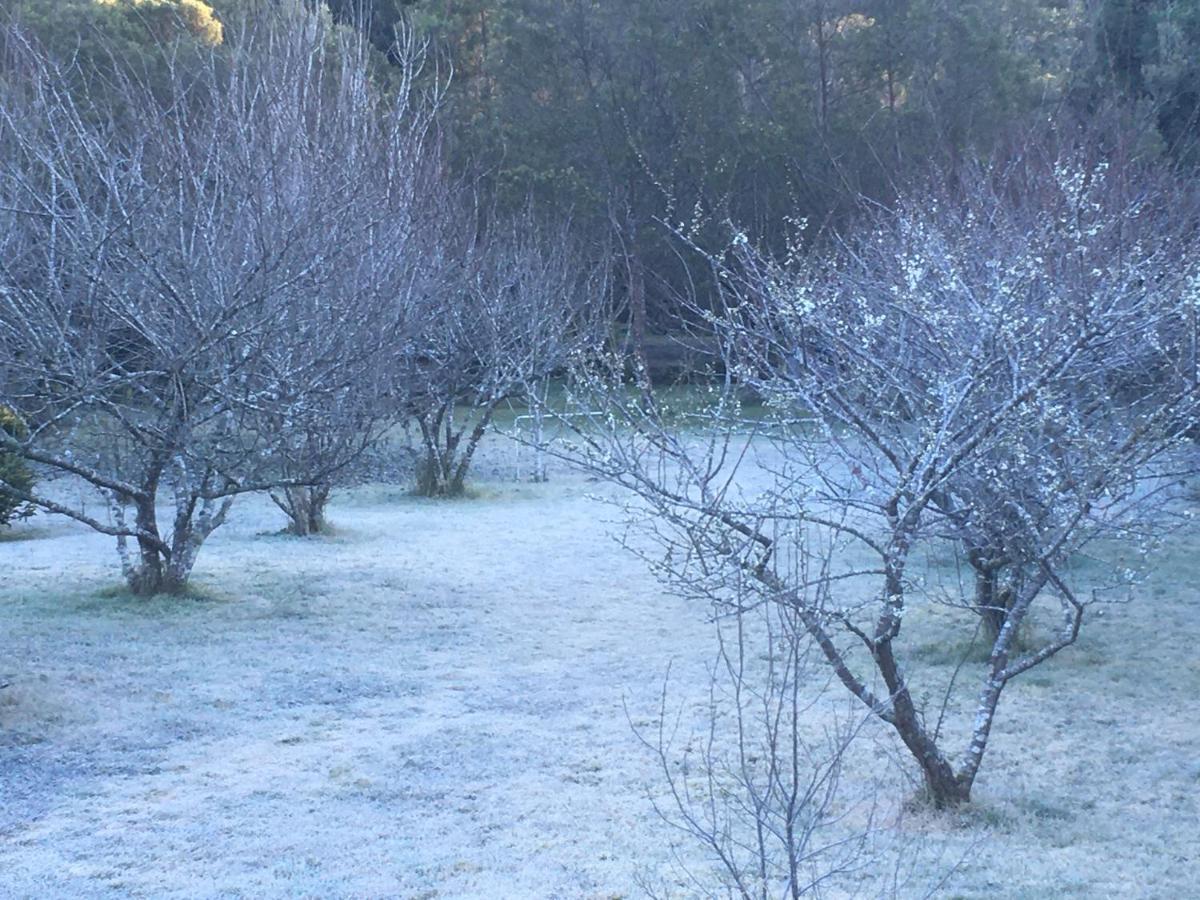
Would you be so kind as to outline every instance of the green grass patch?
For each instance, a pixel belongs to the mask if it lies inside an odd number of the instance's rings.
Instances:
[[[18,525],[10,527],[0,527],[0,543],[16,543],[44,539],[54,536],[54,531],[47,527],[25,526]]]
[[[910,652],[912,659],[931,666],[956,666],[962,662],[981,664],[988,660],[991,649],[989,642],[978,636],[974,638],[966,637],[945,637],[915,645]]]

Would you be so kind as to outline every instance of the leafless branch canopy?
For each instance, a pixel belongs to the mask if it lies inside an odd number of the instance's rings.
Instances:
[[[1103,538],[1132,540],[1147,553],[1169,520],[1164,515],[1182,475],[1194,468],[1190,436],[1197,421],[1197,233],[1187,192],[1168,178],[1110,166],[1069,149],[969,173],[873,214],[853,238],[777,260],[759,253],[736,232],[725,255],[706,257],[725,293],[719,309],[691,308],[719,349],[710,371],[708,402],[679,408],[649,388],[630,390],[601,365],[577,372],[578,406],[605,412],[575,424],[574,458],[639,494],[651,506],[664,574],[707,595],[793,606],[844,686],[897,731],[917,762],[937,804],[954,804],[969,797],[1004,685],[1074,642],[1094,596],[1072,573],[1080,554]],[[905,613],[918,604],[938,601],[973,609],[983,618],[992,649],[980,678],[976,718],[958,762],[947,754],[940,723],[927,722],[903,667],[900,639]],[[928,560],[948,552],[966,560],[973,576],[970,586],[927,578]],[[1056,626],[1026,648],[1017,632],[1046,601],[1058,608]],[[836,546],[822,567],[805,563],[815,545]],[[744,413],[747,398],[762,406],[754,416]],[[1120,571],[1114,582],[1128,586],[1132,572]]]
[[[243,492],[325,480],[362,447],[386,397],[396,392],[383,361],[412,344],[413,299],[426,290],[419,246],[423,197],[435,191],[431,100],[414,89],[422,48],[403,35],[402,85],[392,100],[372,86],[364,43],[297,4],[243,19],[224,45],[183,62],[184,44],[160,47],[167,76],[153,80],[132,66],[116,69],[94,93],[86,88],[89,74],[44,53],[13,25],[3,35],[5,65],[20,77],[0,79],[0,389],[5,403],[22,413],[30,432],[19,448],[31,461],[83,478],[111,497],[112,522],[90,521],[59,504],[50,507],[118,535],[129,581],[138,592],[180,589],[206,536],[223,521],[233,497]],[[174,502],[172,528],[160,529],[155,506],[161,488],[169,486]],[[137,539],[138,557],[125,552],[126,538]]]

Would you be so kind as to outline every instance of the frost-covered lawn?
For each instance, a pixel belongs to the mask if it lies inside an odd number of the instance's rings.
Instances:
[[[0,896],[608,897],[640,896],[639,880],[673,883],[672,841],[645,797],[659,779],[628,725],[653,721],[668,662],[679,702],[702,684],[713,641],[705,610],[663,592],[640,562],[610,540],[612,511],[588,497],[601,486],[562,472],[547,486],[488,481],[474,500],[435,503],[413,500],[400,487],[368,487],[338,495],[331,512],[337,534],[310,541],[278,536],[282,516],[263,498],[245,499],[201,554],[196,576],[203,600],[137,602],[111,589],[120,581],[111,540],[59,519],[39,518],[0,538],[0,739]],[[1178,538],[1145,594],[1091,624],[1081,644],[1009,690],[971,812],[959,815],[912,814],[902,838],[913,851],[934,848],[904,893],[913,896],[936,869],[972,849],[943,897],[1195,897],[1200,883],[1200,666],[1194,547]],[[883,815],[908,793],[885,731],[871,728],[850,763],[850,780],[869,774],[883,782]],[[920,622],[911,664],[947,678],[957,660],[942,649],[946,623],[935,614]]]

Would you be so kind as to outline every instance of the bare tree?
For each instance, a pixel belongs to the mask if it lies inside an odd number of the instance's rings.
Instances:
[[[591,264],[573,241],[568,225],[551,228],[540,224],[530,210],[515,219],[493,223],[488,231],[469,230],[465,240],[461,230],[447,240],[443,258],[458,261],[443,266],[445,290],[429,298],[422,340],[408,377],[410,409],[421,435],[421,458],[418,469],[418,493],[427,496],[461,495],[471,460],[502,403],[533,399],[553,375],[563,372],[569,360],[581,347],[593,345],[607,317],[606,255]],[[445,216],[442,221],[461,223],[462,217]]]
[[[611,377],[620,362],[578,372],[575,406],[604,412],[576,425],[574,457],[646,501],[665,575],[688,586],[737,582],[740,604],[778,603],[793,611],[844,687],[894,730],[918,766],[933,803],[945,807],[969,800],[1005,685],[1077,641],[1087,610],[1110,588],[1128,590],[1134,571],[1119,566],[1106,578],[1078,574],[1076,562],[1103,538],[1122,539],[1147,555],[1166,527],[1173,490],[1192,467],[1182,440],[1196,419],[1198,399],[1194,330],[1197,264],[1195,228],[1182,214],[1172,182],[1069,151],[947,180],[870,218],[856,236],[814,255],[796,251],[784,263],[766,259],[736,235],[727,255],[709,259],[725,294],[721,310],[694,309],[720,342],[722,380],[698,409],[672,409],[650,390],[630,391]],[[905,665],[901,637],[906,614],[934,601],[976,610],[992,623],[986,662],[978,669],[975,709],[954,759],[946,707],[926,709]],[[976,576],[964,585],[933,562],[947,553],[964,553]],[[837,548],[821,566],[805,563],[817,534]],[[747,388],[763,400],[761,415],[746,417],[740,404]]]
[[[752,900],[821,896],[827,884],[869,863],[866,842],[873,827],[874,801],[869,789],[847,798],[841,780],[844,755],[864,720],[850,712],[830,727],[814,725],[813,707],[827,703],[823,673],[812,656],[813,642],[792,608],[780,604],[747,609],[728,598],[715,597],[718,649],[711,674],[703,731],[683,731],[680,715],[671,719],[665,686],[655,731],[638,735],[660,764],[666,795],[652,801],[665,823],[704,849],[716,873],[688,864],[684,854],[676,854],[677,865],[686,881],[705,896],[724,895]]]
[[[7,59],[23,76],[3,81],[0,96],[0,205],[6,218],[6,253],[0,263],[0,397],[22,416],[28,435],[6,445],[32,462],[84,480],[110,498],[108,520],[42,495],[21,498],[116,537],[129,587],[137,594],[183,591],[201,544],[224,520],[238,493],[322,483],[350,459],[362,443],[332,437],[344,423],[369,424],[381,354],[404,342],[404,265],[394,258],[411,250],[411,204],[429,115],[405,89],[389,108],[372,87],[363,46],[299,3],[262,11],[233,24],[227,44],[190,57],[162,47],[168,79],[149,84],[131,65],[107,76],[102,97],[79,89],[68,64],[49,58],[12,26],[3,35]],[[169,527],[159,522],[162,491],[170,492]],[[381,271],[402,273],[375,284]]]
[[[340,143],[346,157],[326,161],[330,168],[351,167],[362,186],[351,213],[362,217],[360,238],[338,252],[324,282],[292,303],[287,312],[296,325],[278,331],[282,352],[293,352],[297,339],[331,342],[326,354],[359,361],[353,382],[302,429],[290,420],[288,404],[268,406],[260,428],[289,438],[277,458],[280,484],[269,492],[273,501],[288,515],[290,532],[303,536],[326,530],[326,508],[336,477],[349,475],[355,461],[403,417],[413,361],[431,327],[429,298],[438,297],[445,278],[435,236],[446,226],[440,219],[450,207],[451,187],[442,179],[433,123],[443,84],[422,72],[426,50],[410,29],[399,29],[393,55],[400,75],[386,104],[367,82],[357,83],[358,98],[332,97],[343,113],[356,102],[363,105],[361,121],[350,120],[351,132]],[[364,45],[353,44],[339,51],[353,63],[352,79],[367,75]],[[420,77],[425,86],[419,96],[414,85]]]

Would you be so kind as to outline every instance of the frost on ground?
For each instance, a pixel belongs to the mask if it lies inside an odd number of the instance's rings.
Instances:
[[[367,486],[338,496],[330,512],[337,533],[311,541],[280,536],[280,513],[264,498],[247,498],[204,548],[195,574],[203,599],[136,601],[110,589],[121,580],[111,541],[60,519],[39,517],[0,539],[0,806],[0,897],[135,896],[606,898],[639,895],[642,880],[674,885],[677,897],[697,894],[679,883],[671,846],[679,840],[655,815],[646,794],[660,786],[653,763],[629,727],[653,722],[668,662],[675,685],[702,686],[713,643],[705,611],[665,592],[638,561],[610,540],[612,511],[588,496],[599,487],[567,472],[545,486],[491,481],[474,500],[425,503],[394,487]],[[1143,598],[1112,610],[1060,661],[1013,688],[1002,708],[996,741],[971,812],[957,815],[916,814],[903,827],[917,869],[902,894],[916,896],[950,861],[964,859],[945,897],[1186,896],[1200,883],[1196,700],[1200,683],[1190,599],[1191,546],[1181,541]],[[886,733],[874,728],[856,750],[847,778],[882,778],[885,801],[909,794]],[[938,616],[930,614],[926,648],[912,663],[953,670],[938,651]],[[703,857],[684,847],[685,860],[702,867]]]

